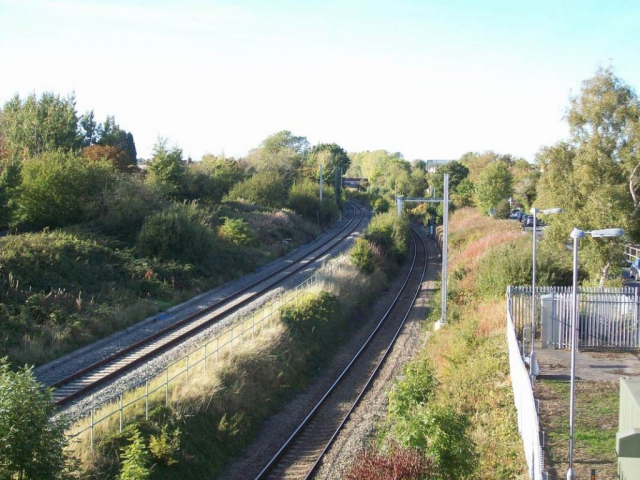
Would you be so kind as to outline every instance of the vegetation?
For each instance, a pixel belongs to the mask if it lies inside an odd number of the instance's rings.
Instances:
[[[6,358],[0,361],[0,477],[10,479],[16,478],[27,480],[53,479],[61,477],[68,461],[63,450],[67,442],[65,434],[65,423],[59,419],[54,420],[50,418],[54,412],[51,392],[40,388],[31,369],[25,368],[12,372]]]
[[[408,248],[409,232],[409,221],[407,216],[398,217],[395,212],[387,212],[389,213],[379,214],[374,216],[368,226],[364,238],[375,244],[382,250],[383,254],[388,256],[398,262],[404,259]]]

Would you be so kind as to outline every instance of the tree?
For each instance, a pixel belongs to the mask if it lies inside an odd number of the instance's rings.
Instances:
[[[310,151],[305,162],[305,176],[313,180],[319,180],[319,165],[322,164],[323,168],[323,176],[327,184],[332,183],[336,170],[341,171],[343,175],[349,168],[351,161],[345,150],[335,143],[325,144],[321,143],[313,147]]]
[[[99,139],[97,143],[103,146],[108,146],[117,147],[123,150],[128,155],[130,163],[134,165],[137,163],[137,153],[134,140],[132,134],[120,128],[118,124],[116,124],[114,116],[108,116],[103,124],[103,125],[98,126],[98,133]]]
[[[282,177],[289,186],[297,175],[300,168],[309,151],[309,145],[306,137],[298,137],[293,135],[288,131],[281,131],[266,138],[262,143],[260,147],[251,151],[245,160],[251,172],[269,172]]]
[[[154,147],[152,160],[148,167],[150,181],[158,185],[168,197],[176,198],[183,192],[185,176],[182,157],[182,150],[176,146],[170,149],[167,146],[168,140],[160,137]]]
[[[619,227],[632,236],[638,233],[635,229],[639,188],[636,168],[640,163],[636,133],[639,123],[640,105],[634,90],[613,74],[612,69],[599,69],[593,77],[584,81],[579,95],[572,98],[567,116],[570,129],[570,140],[542,149],[537,158],[542,173],[538,185],[538,206],[542,208],[551,207],[562,207],[565,212],[552,220],[547,241],[565,243],[572,228],[577,227],[584,230]],[[602,286],[611,271],[621,266],[622,259],[621,250],[614,240],[603,241],[588,238],[581,241],[581,262],[591,281]]]
[[[496,206],[500,200],[505,199],[511,196],[513,192],[512,187],[512,176],[508,168],[503,161],[494,161],[485,168],[479,176],[475,188],[475,199],[477,204],[484,212],[488,214],[490,210]]]
[[[452,161],[438,167],[435,173],[429,175],[429,184],[431,189],[435,190],[436,194],[440,196],[443,194],[444,185],[443,180],[443,174],[449,174],[449,189],[451,193],[454,193],[461,182],[467,178],[469,173],[469,169],[461,163],[457,161]]]
[[[0,112],[0,135],[4,140],[6,152],[9,158],[24,158],[55,150],[70,151],[80,146],[81,140],[77,132],[78,121],[75,110],[75,98],[73,94],[65,98],[46,91],[38,100],[35,94],[30,94],[23,102],[17,94],[7,102]]]
[[[131,166],[130,159],[127,153],[119,147],[94,144],[82,150],[82,157],[87,160],[94,162],[101,161],[107,161],[113,165],[118,170],[122,172],[130,172],[133,167]]]
[[[81,137],[81,144],[84,149],[99,142],[100,136],[100,131],[99,126],[95,119],[94,111],[90,110],[81,116],[79,120],[79,133]]]
[[[58,478],[66,462],[64,451],[66,445],[65,424],[62,420],[52,418],[55,411],[51,389],[43,389],[36,380],[31,368],[24,368],[12,372],[6,358],[0,361],[0,477],[38,480]]]

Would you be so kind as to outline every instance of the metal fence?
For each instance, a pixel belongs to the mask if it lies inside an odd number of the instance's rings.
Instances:
[[[540,430],[537,403],[534,397],[533,388],[533,378],[529,374],[524,362],[521,350],[521,344],[517,341],[516,329],[513,322],[511,308],[511,296],[508,290],[507,295],[507,336],[509,355],[510,373],[518,421],[518,430],[522,439],[530,478],[534,480],[544,480],[548,477],[544,469],[543,435]]]
[[[586,349],[619,350],[640,349],[640,332],[638,326],[638,318],[640,310],[639,289],[634,287],[612,288],[594,288],[582,287],[578,289],[579,301],[579,348]],[[509,287],[512,318],[520,339],[526,344],[528,336],[523,334],[531,323],[532,299],[534,303],[537,326],[536,331],[540,332],[545,328],[551,328],[553,332],[553,348],[570,348],[572,313],[572,287],[536,287],[535,295],[532,296],[531,287]],[[543,312],[542,299],[548,311]],[[550,323],[545,324],[547,318]]]
[[[625,245],[624,248],[624,254],[625,258],[628,262],[632,262],[637,259],[640,258],[640,246],[629,245]]]
[[[88,443],[93,451],[96,435],[117,430],[121,432],[126,423],[142,417],[148,420],[150,411],[159,406],[169,406],[171,401],[171,392],[177,387],[189,385],[190,380],[197,375],[205,374],[212,364],[229,355],[245,340],[252,339],[261,329],[270,324],[275,319],[282,308],[296,301],[303,292],[339,273],[344,268],[347,258],[344,254],[292,289],[280,293],[250,312],[236,314],[229,326],[209,339],[199,347],[192,350],[180,358],[171,362],[160,372],[154,373],[101,402],[73,415],[73,424],[69,432],[70,439],[79,442],[83,435],[88,436]]]

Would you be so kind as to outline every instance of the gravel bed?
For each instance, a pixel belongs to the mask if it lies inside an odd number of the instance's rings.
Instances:
[[[265,422],[254,442],[234,461],[229,464],[218,477],[224,479],[255,478],[261,470],[316,403],[324,394],[328,388],[342,371],[379,321],[399,290],[410,266],[406,264],[397,274],[396,278],[388,290],[376,303],[365,323],[339,351],[327,368],[323,370],[313,384],[298,395],[277,414]],[[409,347],[408,342],[420,343],[419,324],[426,316],[426,299],[424,291],[419,298],[419,306],[415,308],[410,317],[410,323],[404,330],[410,329],[409,334],[403,332],[386,363],[399,363],[398,357],[402,357],[400,366],[408,360],[415,349]],[[427,270],[427,279],[432,278],[437,270],[437,252],[433,259],[434,243],[428,242],[430,264]],[[364,401],[374,392],[378,392],[382,386],[387,384],[389,376],[385,369],[375,382]],[[425,286],[430,289],[428,280],[425,280]],[[346,426],[347,428],[354,423],[352,419]],[[358,416],[358,409],[354,414]]]
[[[336,256],[348,248],[363,231],[371,215],[365,211],[364,220],[356,230],[344,241],[339,243],[322,257],[290,277],[276,287],[253,302],[189,339],[110,383],[100,388],[93,393],[61,409],[61,413],[76,418],[91,409],[100,406],[110,399],[115,398],[123,391],[139,383],[142,379],[150,377],[162,371],[168,364],[200,346],[205,340],[228,327],[236,317],[250,312],[285,290],[295,287],[309,277],[330,258]],[[261,269],[258,277],[251,275],[243,278],[212,291],[210,304],[225,296],[220,291],[230,293],[246,285],[288,263],[302,254],[310,251],[340,229],[349,219],[344,219],[338,225],[324,234],[315,241],[298,249],[296,254],[288,256]],[[193,300],[174,308],[172,312],[173,322],[193,311],[205,303],[202,295]],[[125,338],[117,337],[111,341],[119,344],[114,347],[116,351],[126,345],[148,335],[146,328],[132,329],[132,332]],[[72,372],[103,357],[88,354],[93,360],[87,360],[84,354],[79,356],[81,363],[75,363],[70,370]],[[184,304],[185,310],[179,309]]]

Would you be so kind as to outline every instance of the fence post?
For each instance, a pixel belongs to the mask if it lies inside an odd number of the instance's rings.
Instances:
[[[634,287],[634,327],[636,331],[636,342],[634,346],[637,349],[640,345],[640,328],[638,328],[638,320],[640,304],[639,305],[638,287]]]
[[[93,453],[94,447],[94,410],[92,406],[90,416],[90,448]]]
[[[205,343],[203,349],[204,347],[203,362],[204,362],[203,367],[203,373],[207,374],[206,373],[207,369],[207,363],[208,359],[207,354],[207,347],[208,343],[209,342]]]
[[[187,354],[186,357],[186,383],[185,383],[188,387],[189,381],[189,354]]]
[[[119,416],[120,422],[119,429],[120,433],[122,432],[123,428],[123,393],[120,393],[119,400],[120,405],[119,412]]]
[[[149,420],[149,380],[147,377],[145,384],[145,420]]]
[[[169,371],[168,366],[165,371],[166,372],[165,387],[165,406],[168,407],[169,405],[168,393],[169,375]]]

